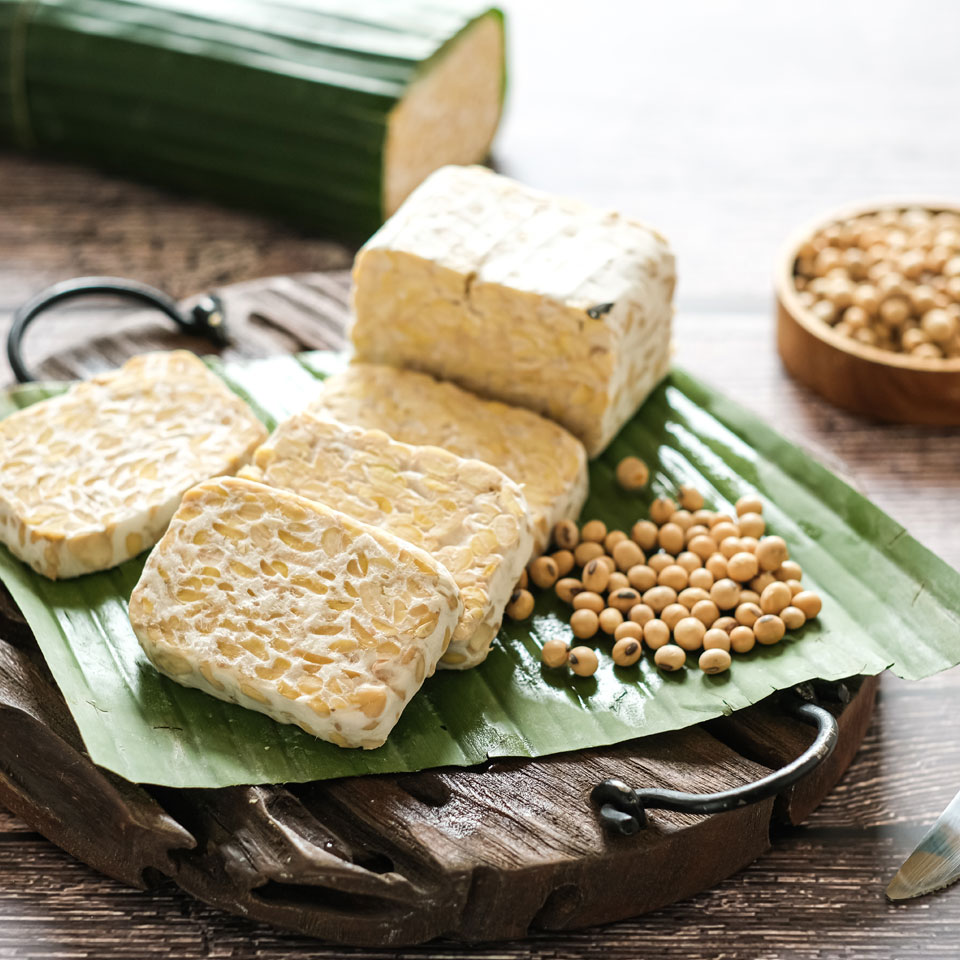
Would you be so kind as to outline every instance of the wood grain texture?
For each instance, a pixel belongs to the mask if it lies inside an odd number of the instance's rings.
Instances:
[[[826,328],[820,331],[814,325],[823,323],[798,304],[792,295],[780,293],[777,304],[777,346],[784,365],[795,379],[840,408],[878,421],[938,426],[960,425],[960,360],[939,361],[943,369],[919,366],[914,357],[914,364],[891,362],[903,358],[877,356],[885,351],[872,347],[852,348],[855,342]]]
[[[954,40],[960,27],[960,7],[929,0],[790,6],[751,1],[626,6],[617,0],[595,0],[589,8],[558,0],[545,18],[537,5],[508,2],[513,65],[507,119],[494,152],[501,169],[533,184],[625,210],[659,226],[672,239],[681,269],[676,361],[757,411],[851,481],[950,563],[960,567],[960,431],[944,428],[882,427],[836,409],[787,377],[775,353],[771,270],[782,241],[798,224],[840,203],[886,194],[960,195],[960,126],[943,120],[960,111]],[[0,813],[0,956],[20,958],[320,958],[454,957],[634,960],[645,957],[739,960],[897,960],[908,955],[954,960],[960,940],[960,893],[956,890],[892,906],[881,895],[889,876],[959,787],[960,745],[949,723],[960,697],[960,670],[914,684],[883,676],[874,720],[853,766],[803,827],[779,832],[770,853],[714,890],[632,922],[481,947],[444,944],[404,950],[348,950],[234,919],[169,887],[144,895],[105,879]],[[135,276],[181,295],[253,277],[348,265],[348,254],[294,230],[62,165],[0,155],[0,314],[48,282],[89,272]],[[66,324],[29,338],[28,356],[38,359],[69,346]],[[89,327],[76,323],[73,343],[89,338]]]

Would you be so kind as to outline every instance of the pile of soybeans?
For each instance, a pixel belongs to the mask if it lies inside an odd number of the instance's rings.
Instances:
[[[570,626],[577,641],[613,640],[612,658],[618,666],[631,667],[642,657],[645,646],[654,653],[655,664],[664,671],[681,670],[693,654],[702,672],[715,675],[731,668],[732,654],[749,652],[757,643],[771,646],[821,612],[821,597],[802,586],[802,568],[789,558],[788,546],[781,537],[767,535],[762,502],[757,496],[745,496],[736,502],[735,515],[704,509],[704,497],[693,487],[680,487],[677,500],[661,496],[650,504],[649,519],[638,520],[629,531],[609,530],[601,520],[591,520],[580,526],[570,520],[558,522],[552,534],[553,551],[532,561],[512,597],[506,613],[514,619],[524,619],[534,611],[534,597],[528,588],[553,589],[561,600],[571,605]],[[561,639],[546,641],[541,651],[544,664],[555,669],[567,666],[580,676],[591,676],[600,665],[596,649],[585,643],[571,647]]]

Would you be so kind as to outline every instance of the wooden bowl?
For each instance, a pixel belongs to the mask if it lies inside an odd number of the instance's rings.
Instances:
[[[895,353],[860,343],[837,333],[801,304],[793,279],[798,250],[803,243],[832,222],[886,208],[920,207],[934,212],[945,211],[960,212],[960,205],[935,201],[897,199],[838,209],[808,225],[791,238],[777,266],[775,280],[778,320],[778,350],[785,366],[793,377],[839,407],[884,421],[932,425],[960,425],[960,358],[930,359]]]

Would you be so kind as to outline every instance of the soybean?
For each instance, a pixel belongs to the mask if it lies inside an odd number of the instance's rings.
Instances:
[[[557,639],[546,641],[541,651],[541,660],[547,666],[553,668],[558,668],[566,665],[570,651],[568,646],[564,641]]]
[[[623,637],[616,642],[613,648],[612,653],[613,660],[617,665],[626,667],[634,665],[640,658],[642,654],[642,646],[638,639],[631,637]]]
[[[677,623],[673,631],[676,644],[685,650],[694,651],[701,648],[706,629],[703,623],[695,617],[688,616]]]
[[[739,518],[739,523],[742,536],[747,536],[759,539],[765,533],[765,522],[763,518],[759,513],[751,512],[743,513]]]
[[[588,639],[594,636],[597,632],[599,628],[599,618],[597,613],[590,609],[583,608],[575,611],[570,619],[570,624],[574,634],[579,639]]]
[[[709,599],[705,599],[696,603],[690,611],[691,615],[702,622],[705,627],[709,627],[719,618],[720,612],[715,603]]]
[[[624,537],[624,539],[614,545],[612,552],[613,558],[619,570],[624,572],[628,571],[631,567],[644,563],[646,558],[642,549],[633,541]]]
[[[795,606],[791,605],[783,609],[779,614],[787,629],[792,630],[800,629],[806,621],[806,616],[801,609]]]
[[[721,649],[726,651],[730,651],[731,643],[730,635],[725,630],[713,627],[707,630],[703,639],[703,646],[705,650],[710,649]]]
[[[784,582],[774,581],[761,592],[760,607],[767,614],[778,614],[785,608],[791,604],[792,596],[789,588]]]
[[[575,563],[579,566],[584,567],[591,561],[605,554],[602,544],[592,541],[585,541],[577,545],[574,550]]]
[[[599,614],[605,607],[605,603],[603,597],[598,593],[584,589],[580,591],[573,596],[572,605],[575,610],[587,609]]]
[[[572,604],[574,597],[585,589],[581,581],[576,578],[562,578],[555,584],[555,591],[558,598],[567,603]]]
[[[605,633],[609,635],[613,635],[617,627],[623,623],[624,617],[621,611],[613,607],[607,607],[599,614],[598,619],[600,629]]]
[[[738,583],[728,577],[715,581],[710,590],[710,597],[720,610],[726,610],[735,609],[740,601],[741,589]]]
[[[658,584],[670,587],[678,592],[686,588],[688,584],[689,575],[685,569],[677,564],[670,564],[663,569],[658,575]]]
[[[657,613],[663,610],[668,604],[676,602],[677,596],[676,591],[667,586],[656,586],[646,591],[642,596],[642,601]]]
[[[582,541],[590,541],[602,543],[606,536],[608,531],[605,523],[599,520],[590,520],[581,529],[580,533]]]
[[[639,603],[630,609],[629,614],[629,619],[642,627],[655,618],[655,613],[646,603]]]
[[[626,620],[618,625],[614,632],[614,638],[618,641],[627,638],[631,638],[642,641],[643,629],[641,625],[631,620]]]
[[[756,620],[753,625],[753,629],[757,642],[767,645],[777,644],[785,635],[785,623],[778,615],[766,614]]]
[[[722,579],[729,576],[729,564],[724,556],[718,552],[709,556],[705,562],[704,566],[716,580]]]
[[[780,536],[765,536],[759,541],[755,555],[761,571],[774,571],[789,559],[789,552],[785,542]]]
[[[666,552],[675,555],[683,551],[685,540],[685,535],[683,529],[678,525],[672,522],[667,522],[660,529],[658,533],[658,543]]]
[[[658,574],[666,567],[674,563],[674,557],[668,553],[660,552],[649,557],[646,564]]]
[[[641,602],[641,595],[636,589],[629,587],[624,588],[614,591],[608,593],[608,604],[622,613],[627,614],[633,607]]]
[[[556,523],[553,529],[553,542],[559,549],[574,550],[580,541],[580,534],[579,529],[576,523],[569,519],[564,519]]]
[[[697,569],[690,571],[688,581],[690,587],[709,591],[712,587],[715,581],[714,576],[707,568],[699,567]]]
[[[762,514],[763,506],[762,501],[755,495],[744,495],[738,499],[735,505],[735,510],[738,516],[742,516],[748,513]]]
[[[727,573],[729,578],[742,583],[750,580],[757,575],[758,567],[758,559],[755,554],[744,551],[736,554],[727,561]]]
[[[804,590],[793,596],[792,601],[792,605],[800,609],[808,619],[812,619],[818,616],[822,607],[822,603],[819,595],[812,591]]]
[[[634,524],[631,530],[631,539],[641,547],[644,551],[648,552],[656,548],[657,543],[658,529],[657,525],[648,520],[641,520]]]
[[[668,644],[670,637],[670,630],[663,621],[655,619],[646,623],[643,628],[644,636],[644,640],[651,649],[657,650]]]
[[[694,487],[686,485],[680,485],[678,492],[678,499],[682,507],[688,510],[693,511],[700,510],[704,504],[704,498],[702,493]]]
[[[677,506],[672,499],[665,497],[661,497],[654,500],[651,504],[649,510],[650,519],[655,523],[659,525],[667,523],[670,517],[676,510]]]
[[[599,660],[595,651],[588,647],[584,646],[579,646],[570,650],[568,657],[569,664],[573,672],[577,675],[583,677],[593,676],[597,671],[599,664]]]
[[[688,587],[678,593],[678,602],[690,610],[699,602],[710,599],[709,593],[701,588],[692,587]]]
[[[788,581],[793,580],[798,581],[802,581],[802,569],[799,564],[792,560],[788,560],[773,572],[777,580]]]
[[[607,587],[608,592],[614,592],[630,586],[627,576],[623,573],[619,571],[613,571],[610,575]]]
[[[736,609],[734,616],[739,624],[752,628],[759,618],[763,616],[763,612],[756,603],[748,602],[741,602]]]
[[[712,675],[724,672],[730,668],[731,662],[731,655],[725,650],[717,648],[704,650],[698,660],[699,668],[706,674]]]
[[[750,627],[743,625],[739,625],[730,631],[730,635],[731,647],[734,652],[741,653],[749,652],[755,645],[756,641],[754,632]]]
[[[610,571],[600,558],[596,558],[588,563],[584,568],[581,577],[584,587],[588,590],[600,593],[606,589],[610,578]]]
[[[639,458],[635,456],[627,456],[618,463],[616,470],[616,478],[621,487],[629,491],[633,491],[643,488],[649,481],[649,470],[646,464]]]
[[[669,643],[658,648],[655,653],[654,658],[656,665],[663,670],[670,672],[674,672],[683,668],[686,662],[686,652],[680,647]]]
[[[529,567],[529,575],[534,584],[542,589],[547,589],[553,586],[559,577],[559,570],[556,562],[552,557],[546,556],[541,556],[532,562]]]
[[[678,603],[673,603],[666,606],[660,614],[660,618],[672,632],[674,630],[679,621],[690,616],[690,611],[685,607]]]
[[[528,590],[520,589],[513,593],[507,606],[505,612],[513,620],[523,620],[529,618],[533,611],[534,607],[534,599],[532,595]]]
[[[657,574],[648,566],[644,564],[640,564],[630,568],[627,573],[627,578],[630,585],[642,593],[656,585],[657,581]]]

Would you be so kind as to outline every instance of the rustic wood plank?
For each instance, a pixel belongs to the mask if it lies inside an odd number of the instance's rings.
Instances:
[[[779,834],[773,850],[744,871],[706,893],[636,920],[587,930],[487,946],[437,945],[403,951],[405,956],[510,960],[567,957],[627,960],[653,955],[669,960],[705,956],[815,960],[832,957],[884,960],[903,956],[904,943],[922,944],[923,957],[952,960],[960,934],[960,906],[951,892],[894,907],[882,898],[883,886],[932,815],[940,811],[955,788],[945,776],[931,778],[941,785],[914,804],[909,786],[901,782],[900,765],[936,746],[933,759],[938,771],[960,768],[960,741],[937,736],[931,717],[939,696],[960,697],[960,670],[917,685],[883,677],[877,716],[864,746],[848,773],[803,827]],[[308,957],[381,960],[398,955],[393,950],[334,947],[227,916],[169,888],[137,894],[101,877],[43,841],[33,840],[12,847],[0,842],[0,954],[31,960],[57,955],[70,960],[91,957],[141,958],[178,956],[184,960],[219,955],[237,960]],[[899,714],[905,698],[916,703],[908,718]],[[892,806],[880,802],[892,792]]]
[[[0,803],[29,822],[30,826],[107,875],[136,886],[145,886],[144,873],[150,870],[173,872],[172,851],[192,848],[194,838],[159,807],[142,789],[93,766],[85,756],[76,728],[61,695],[43,666],[24,652],[0,640],[0,726],[4,733],[0,746]]]
[[[904,944],[917,944],[924,959],[952,960],[960,933],[960,917],[949,894],[895,906],[884,901],[882,886],[901,858],[899,834],[887,827],[858,832],[818,825],[822,814],[836,802],[831,796],[806,828],[790,830],[765,857],[712,891],[639,919],[610,926],[485,946],[438,944],[403,951],[403,956],[505,960],[567,957],[626,960],[649,956],[678,960],[704,956],[818,960],[829,957],[887,960],[904,956]],[[0,848],[0,954],[30,960],[56,955],[71,960],[93,956],[125,958],[177,957],[183,960],[213,956],[250,960],[273,958],[355,958],[359,960],[386,960],[399,954],[391,949],[333,947],[231,917],[166,888],[143,895],[110,884],[50,845],[32,842]]]
[[[34,832],[23,821],[10,811],[0,807],[0,837],[15,833],[20,834],[28,832]]]

